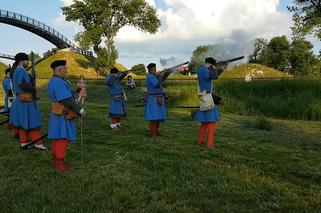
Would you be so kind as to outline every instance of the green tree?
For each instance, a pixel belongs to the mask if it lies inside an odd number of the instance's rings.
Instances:
[[[292,29],[293,37],[296,39],[302,38],[306,35],[311,34],[313,34],[320,39],[321,39],[321,0],[293,0],[294,5],[288,6],[288,10],[294,13],[293,15],[294,25],[291,29]]]
[[[137,75],[146,75],[147,70],[144,64],[139,64],[132,66],[131,70],[132,69],[138,69],[140,70],[136,70],[133,72]]]
[[[263,59],[264,62],[263,56],[266,50],[267,50],[267,46],[268,42],[266,39],[262,38],[256,38],[254,41],[254,48],[253,52],[249,57],[249,63],[256,63],[261,64]]]
[[[84,27],[84,31],[77,34],[76,39],[83,49],[88,49],[93,46],[93,49],[98,56],[97,52],[101,51],[100,43],[104,40],[106,45],[106,63],[109,68],[113,66],[117,57],[117,52],[114,46],[114,39],[120,29],[125,26],[132,26],[142,31],[150,33],[156,33],[161,23],[156,13],[156,9],[151,6],[144,0],[76,0],[73,4],[67,7],[62,7],[63,14],[65,15],[67,21],[77,21]]]
[[[199,46],[193,51],[192,56],[191,58],[189,67],[191,71],[195,71],[198,67],[199,65],[203,64],[207,54],[211,46],[212,45],[205,45],[203,46]]]
[[[262,55],[261,59],[262,63],[263,64],[274,68],[275,69],[282,71],[286,71],[286,69],[289,65],[289,58],[290,44],[288,40],[285,36],[279,36],[271,39],[267,46],[267,48]]]
[[[315,64],[317,63],[317,60],[312,50],[313,46],[310,42],[303,39],[296,39],[298,40],[294,40],[291,44],[289,61],[291,65],[291,69],[288,71],[293,75],[300,76],[304,76],[313,75],[316,70]]]
[[[41,55],[40,57],[39,53],[35,53],[34,51],[34,59],[36,63],[40,58],[41,60]],[[28,55],[28,56],[31,61],[32,55],[31,51]]]

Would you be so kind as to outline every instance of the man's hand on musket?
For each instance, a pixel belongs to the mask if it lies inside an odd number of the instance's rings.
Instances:
[[[87,113],[83,107],[79,112],[79,114],[83,117],[85,117]]]
[[[230,63],[226,62],[222,64],[221,68],[224,70],[226,70],[229,64]]]
[[[79,94],[80,97],[82,98],[86,98],[87,97],[87,93],[85,88],[82,88]]]

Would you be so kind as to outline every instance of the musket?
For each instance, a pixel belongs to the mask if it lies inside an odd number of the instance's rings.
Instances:
[[[143,103],[141,104],[133,106],[137,108],[138,107],[142,107],[146,105],[146,103]],[[170,96],[165,96],[165,100],[167,100],[173,97],[169,95]]]
[[[3,111],[5,112],[0,112],[0,115],[5,114],[7,114],[11,112],[9,111]]]
[[[123,75],[124,73],[128,74],[128,73],[136,71],[141,69],[143,68],[133,68],[135,69],[131,69],[124,71],[119,71],[118,75]]]
[[[43,135],[39,138],[33,141],[28,143],[22,147],[19,147],[23,150],[26,149],[30,146],[47,137],[48,135],[48,133],[47,133]]]
[[[9,119],[6,120],[0,123],[0,125],[2,125],[9,122]]]
[[[160,73],[167,71],[171,71],[171,72],[182,66],[183,66],[189,63],[189,61],[182,63],[169,68],[167,68],[159,72]]]
[[[240,57],[233,58],[228,60],[222,61],[217,62],[216,65],[220,65],[224,64],[229,63],[240,60],[244,58],[244,56],[238,56]]]
[[[161,71],[157,74],[161,79],[163,81],[167,80],[166,79],[170,74],[171,73],[177,69],[178,68],[184,65],[189,64],[189,61],[182,63],[172,67],[168,68],[165,69]]]
[[[199,109],[199,106],[179,106],[175,108],[188,109]]]
[[[123,72],[129,72],[127,73],[137,71],[143,69],[141,66],[140,68],[136,68],[124,71],[120,71]]]
[[[126,77],[126,76],[128,73],[142,69],[143,68],[135,68],[133,69],[128,70],[124,71],[121,71],[116,74],[116,76],[120,78],[121,80]]]
[[[32,87],[33,85],[36,90],[36,77],[35,62],[34,54],[35,53],[31,52],[31,56],[32,68],[32,74],[31,72],[32,76]],[[38,99],[37,94],[38,96],[37,91],[37,89],[35,93],[35,97],[36,101]]]

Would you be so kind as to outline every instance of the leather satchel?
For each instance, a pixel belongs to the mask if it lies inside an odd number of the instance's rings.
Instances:
[[[119,95],[114,95],[114,97],[113,97],[115,102],[120,102],[121,100],[121,96]]]
[[[163,95],[159,96],[156,96],[157,101],[158,105],[162,105],[165,104],[165,100]]]
[[[64,115],[63,114],[64,105],[63,104],[58,102],[54,102],[53,104],[52,102],[52,113],[53,113],[58,116]]]
[[[20,92],[19,97],[22,103],[23,102],[31,102],[33,99],[33,94],[31,93],[21,93]]]
[[[67,107],[66,107],[61,103],[57,102],[53,102],[55,103],[52,103],[52,111],[55,115],[60,116],[62,116],[63,115],[65,119],[70,120],[72,120],[80,118],[80,114],[76,112],[73,111]]]
[[[70,120],[74,120],[80,118],[80,114],[69,109],[70,108],[65,107],[63,111],[63,116],[64,114],[65,119]]]

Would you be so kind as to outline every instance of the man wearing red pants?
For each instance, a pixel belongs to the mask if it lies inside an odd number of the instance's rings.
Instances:
[[[76,119],[80,116],[85,114],[85,112],[81,105],[76,102],[74,97],[72,93],[71,85],[65,78],[67,73],[66,60],[57,60],[51,64],[54,74],[50,80],[48,84],[48,94],[50,99],[52,103],[52,111],[49,118],[48,137],[50,139],[52,139],[52,143],[53,165],[56,170],[60,172],[69,172],[73,169],[66,164],[65,165],[65,160],[66,152],[67,148],[71,141],[76,141]],[[83,98],[86,96],[85,92],[81,91],[80,94]]]
[[[214,136],[216,127],[216,123],[220,120],[220,114],[217,106],[213,105],[210,109],[202,110],[200,106],[200,108],[195,115],[195,120],[201,123],[200,132],[198,142],[199,146],[205,146],[204,142],[207,130],[208,131],[207,146],[208,149],[212,149],[214,146]],[[205,59],[205,64],[200,66],[198,69],[197,74],[199,91],[201,94],[208,95],[212,98],[213,89],[212,80],[216,80],[227,67],[227,63],[222,65],[223,66],[215,70],[216,66],[216,60],[210,57]]]
[[[28,74],[26,68],[28,67],[29,61],[28,55],[24,53],[18,53],[15,57],[15,59],[17,66],[13,71],[12,78],[13,89],[16,95],[16,99],[12,103],[10,115],[10,123],[14,128],[18,129],[19,133],[21,148],[25,148],[28,147],[29,138],[33,141],[37,141],[34,145],[35,148],[41,150],[48,150],[43,144],[41,140],[37,140],[41,137],[40,127],[41,129],[41,120],[39,108],[35,98],[36,88],[32,85],[33,80]]]

